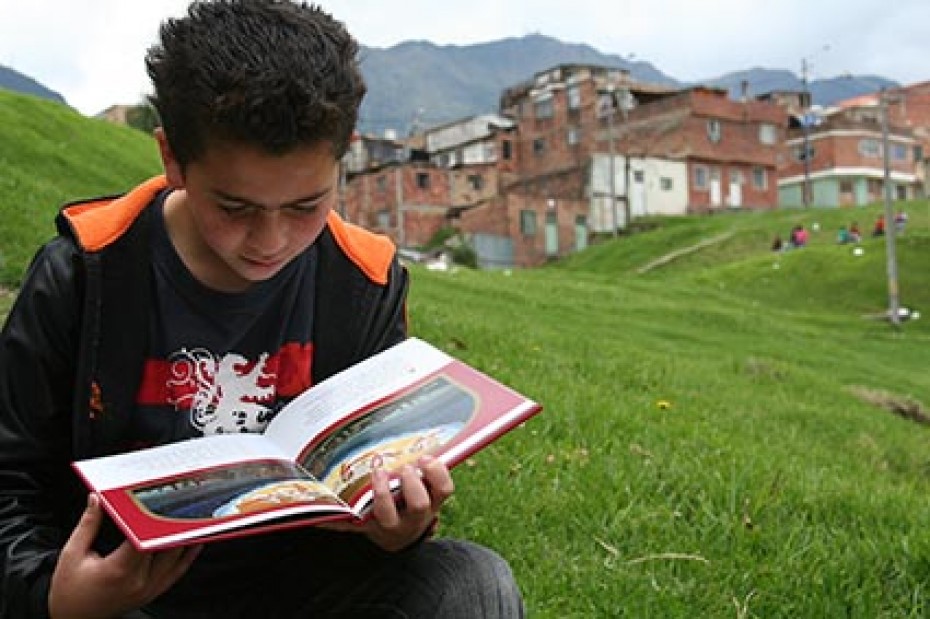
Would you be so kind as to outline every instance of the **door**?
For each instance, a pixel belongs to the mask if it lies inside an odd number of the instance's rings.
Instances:
[[[730,208],[738,208],[742,206],[741,189],[741,184],[737,182],[731,182],[729,188],[728,200]]]
[[[712,208],[719,208],[722,204],[722,190],[720,169],[716,167],[712,167],[710,171],[710,202]]]
[[[575,250],[576,252],[584,250],[587,246],[588,235],[587,220],[584,215],[577,215],[575,221]]]
[[[558,256],[559,245],[557,221],[556,213],[552,211],[546,212],[545,241],[545,252],[548,257]]]
[[[633,173],[633,179],[631,199],[631,216],[634,217],[646,215],[646,197],[645,170],[635,170]]]

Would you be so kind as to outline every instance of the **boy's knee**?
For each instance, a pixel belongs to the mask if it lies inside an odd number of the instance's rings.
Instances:
[[[493,550],[467,541],[451,540],[438,540],[428,543],[438,545],[448,564],[449,570],[443,572],[449,575],[442,601],[441,611],[438,616],[449,617],[519,618],[524,616],[523,603],[519,588],[508,563]]]

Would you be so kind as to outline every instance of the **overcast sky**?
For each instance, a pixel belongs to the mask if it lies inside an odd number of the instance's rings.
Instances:
[[[807,59],[811,79],[847,74],[877,74],[905,84],[930,80],[930,0],[569,0],[445,0],[327,0],[319,3],[346,24],[362,45],[385,48],[406,40],[427,40],[440,45],[465,45],[539,33],[570,43],[587,43],[602,52],[649,62],[673,78],[690,82],[715,77],[728,72],[755,67],[790,69],[800,75],[803,60]],[[62,94],[72,106],[87,114],[94,114],[114,103],[137,103],[150,88],[143,67],[144,52],[156,38],[158,24],[167,17],[182,15],[188,0],[0,0],[0,64],[12,67]]]

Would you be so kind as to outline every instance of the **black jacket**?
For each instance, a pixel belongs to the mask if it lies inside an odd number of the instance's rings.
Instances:
[[[0,617],[46,617],[49,583],[59,553],[86,504],[86,492],[69,467],[73,460],[121,451],[127,412],[133,407],[147,348],[149,300],[152,283],[149,238],[150,203],[166,185],[163,176],[146,182],[124,196],[67,205],[57,219],[59,235],[38,251],[0,336]],[[405,338],[405,302],[408,279],[388,240],[347,224],[332,213],[318,241],[317,293],[313,339],[312,382],[317,382]]]

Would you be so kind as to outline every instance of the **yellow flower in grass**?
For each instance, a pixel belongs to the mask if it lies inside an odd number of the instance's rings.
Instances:
[[[672,403],[667,400],[661,399],[656,402],[656,407],[661,410],[667,410],[672,407]]]

